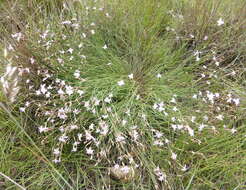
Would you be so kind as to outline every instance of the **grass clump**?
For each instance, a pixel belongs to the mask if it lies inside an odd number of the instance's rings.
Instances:
[[[53,3],[46,1],[30,1],[31,3],[10,4],[2,3],[1,9],[6,11],[6,6],[12,7],[8,14],[12,12],[22,16],[14,24],[8,16],[0,24],[3,35],[1,45],[4,51],[0,60],[3,67],[1,80],[2,84],[1,123],[1,172],[6,175],[1,185],[8,190],[19,186],[29,189],[169,189],[242,189],[245,185],[245,119],[245,100],[244,96],[245,62],[243,43],[245,33],[242,29],[244,20],[243,16],[237,17],[240,7],[246,6],[242,0],[237,5],[226,1],[185,1],[179,2],[166,0],[162,2],[154,0],[135,1],[131,0],[115,1],[68,1]],[[18,89],[18,96],[6,94],[6,88],[12,81],[8,75],[17,71],[14,87]],[[232,7],[226,16],[222,13],[229,5]],[[6,176],[10,176],[10,182]]]

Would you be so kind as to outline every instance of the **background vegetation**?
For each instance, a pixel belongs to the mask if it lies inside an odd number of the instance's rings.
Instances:
[[[103,0],[51,1],[45,0],[13,1],[0,1],[0,48],[2,52],[0,56],[1,87],[0,108],[0,189],[31,189],[35,190],[52,189],[76,190],[127,189],[131,190],[172,189],[207,189],[246,189],[246,123],[245,119],[246,93],[245,89],[246,53],[246,2],[242,0],[229,1],[225,0],[140,0]],[[120,169],[118,176],[112,171]]]

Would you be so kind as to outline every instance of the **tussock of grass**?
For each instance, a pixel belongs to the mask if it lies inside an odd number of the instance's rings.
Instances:
[[[18,66],[20,80],[16,85],[21,88],[14,105],[3,90],[1,95],[0,132],[0,171],[20,185],[28,189],[138,189],[241,189],[245,187],[246,172],[245,147],[245,58],[245,30],[243,30],[245,19],[243,12],[246,5],[243,0],[235,3],[224,0],[218,1],[184,1],[130,0],[114,0],[110,1],[44,1],[2,2],[0,9],[6,11],[0,14],[1,46],[7,54],[0,55],[3,76],[7,65]],[[118,180],[113,179],[109,169],[118,165],[124,169],[134,168],[135,176]],[[0,188],[15,189],[17,184],[0,177]],[[3,77],[2,82],[8,80]]]

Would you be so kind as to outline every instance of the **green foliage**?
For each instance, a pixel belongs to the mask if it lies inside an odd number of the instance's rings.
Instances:
[[[45,1],[2,2],[0,9],[6,11],[0,13],[1,48],[8,51],[7,55],[0,55],[2,83],[6,80],[4,68],[11,63],[22,71],[18,84],[21,88],[19,95],[14,104],[9,103],[2,84],[0,116],[0,171],[20,185],[28,189],[137,189],[240,189],[244,188],[246,176],[245,107],[245,30],[242,30],[246,19],[243,13],[246,3],[242,1],[234,2],[223,0],[198,1],[146,0],[74,1]],[[135,167],[136,175],[132,180],[125,182],[114,180],[108,175],[108,168],[117,164]],[[0,189],[17,189],[16,184],[6,178],[0,177]],[[69,139],[64,142],[58,139],[64,136]],[[54,153],[54,149],[59,149],[60,153]],[[94,153],[88,153],[91,147]]]

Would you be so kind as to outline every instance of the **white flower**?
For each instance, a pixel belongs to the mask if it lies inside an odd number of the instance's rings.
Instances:
[[[40,133],[45,132],[46,132],[50,129],[49,128],[41,126],[38,128]]]
[[[139,137],[139,132],[138,134],[137,130],[134,130],[130,132],[130,134],[135,142],[136,141],[137,141]]]
[[[40,91],[43,95],[44,94],[48,91],[47,90],[45,87],[45,84],[42,84],[40,87]]]
[[[220,26],[224,24],[224,22],[221,17],[217,22],[217,25]]]
[[[91,102],[87,101],[85,103],[84,101],[84,105],[88,110],[90,107],[90,103]]]
[[[216,119],[220,120],[224,120],[222,119],[224,118],[223,115],[219,114],[221,115],[216,116]]]
[[[91,134],[90,131],[86,130],[85,129],[85,133],[86,141],[90,141],[95,139],[94,138]]]
[[[124,142],[125,141],[125,137],[120,134],[119,134],[117,135],[116,136],[116,142]]]
[[[53,154],[58,155],[60,154],[60,152],[59,148],[55,148],[53,151]]]
[[[122,81],[118,81],[118,85],[121,86],[125,85],[125,84],[124,80],[120,80]]]
[[[127,121],[126,120],[122,120],[122,124],[123,126],[126,125]]]
[[[187,165],[184,165],[181,169],[181,171],[185,172],[185,171],[189,170],[188,169]]]
[[[121,171],[126,174],[129,173],[130,169],[130,167],[126,166],[124,166],[120,168]]]
[[[62,161],[59,159],[61,158],[52,160],[54,163],[58,163]]]
[[[19,42],[22,37],[22,33],[20,32],[18,33],[10,35],[14,38]]]
[[[76,125],[70,125],[69,128],[72,130],[80,128]]]
[[[178,111],[177,107],[173,107],[173,111],[176,111],[174,112]]]
[[[67,51],[71,54],[73,53],[73,49],[71,48],[70,47]]]
[[[190,136],[194,136],[194,130],[192,128],[188,127],[187,128],[188,132]]]
[[[88,148],[86,148],[86,153],[89,155],[93,155],[94,150],[90,147]]]
[[[163,173],[159,167],[158,166],[155,170],[154,168],[154,172],[156,176],[157,176],[159,181],[161,181],[161,182],[166,180],[166,175]]]
[[[83,135],[80,133],[78,133],[78,140],[81,141],[82,141],[82,139]]]
[[[133,79],[133,74],[129,74],[128,77],[129,79]]]
[[[200,61],[200,58],[197,54],[196,59],[197,62]]]
[[[232,134],[236,133],[238,131],[234,128],[232,128],[231,131]]]
[[[21,107],[19,108],[20,112],[25,112],[26,107],[25,109],[25,107]]]
[[[77,69],[74,73],[74,77],[78,79],[80,76],[80,71],[78,70]]]
[[[177,154],[176,154],[172,152],[171,154],[171,158],[174,160],[178,159],[177,158]]]
[[[59,95],[63,95],[64,93],[65,92],[61,89],[59,89],[58,92]]]
[[[107,103],[110,103],[111,102],[111,98],[107,97],[103,100]]]
[[[106,44],[103,46],[103,49],[107,49],[108,48]]]
[[[68,25],[71,24],[71,21],[68,20],[66,21],[61,22],[61,24],[65,24],[63,25],[68,24]]]
[[[153,145],[163,146],[163,142],[162,142],[159,140],[155,140],[153,143]]]
[[[61,142],[65,143],[68,139],[68,135],[67,137],[64,133],[62,136],[60,136],[58,140]]]
[[[171,128],[172,126],[173,130],[176,130],[177,129],[177,125],[173,124],[171,124]]]
[[[156,76],[157,78],[161,78],[162,76],[159,72]]]
[[[84,94],[84,91],[83,90],[79,90],[77,91],[80,96]]]
[[[191,117],[191,122],[193,122],[194,124],[196,117],[194,116]]]
[[[158,130],[155,134],[155,135],[156,138],[160,138],[164,135],[160,132]]]
[[[174,98],[172,98],[170,102],[175,103],[176,103],[176,99]]]
[[[240,99],[238,98],[236,98],[232,100],[235,104],[237,107],[239,105],[240,101]]]
[[[203,123],[198,127],[198,131],[202,131],[205,126]]]
[[[73,87],[70,86],[66,86],[66,92],[68,95],[72,95],[73,93]]]

